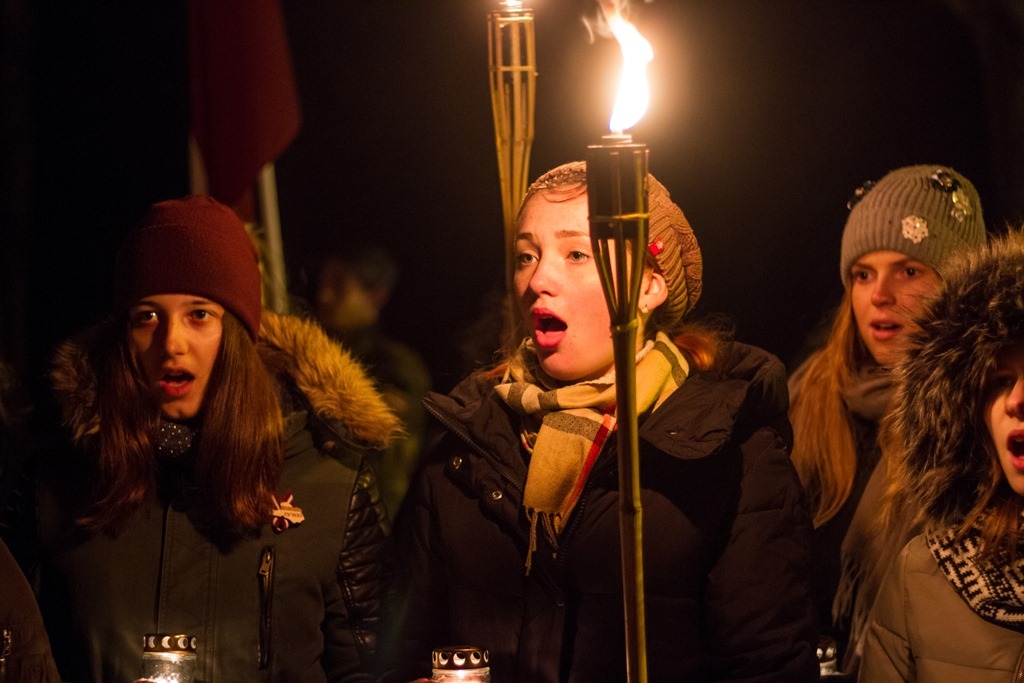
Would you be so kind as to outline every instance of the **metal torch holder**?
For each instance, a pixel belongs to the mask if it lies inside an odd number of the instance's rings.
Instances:
[[[637,312],[648,232],[648,149],[646,145],[633,143],[628,136],[605,136],[602,144],[589,146],[587,156],[587,181],[591,240],[611,317],[616,387],[620,502],[619,506],[628,681],[646,681],[646,653],[642,537],[642,511],[640,495],[638,426],[636,391]]]
[[[532,10],[524,8],[511,8],[488,13],[488,47],[491,97],[503,211],[506,263],[511,263],[514,223],[518,209],[525,196],[529,178],[529,161],[534,132],[536,61],[534,22]],[[507,275],[510,284],[511,272],[509,268]]]

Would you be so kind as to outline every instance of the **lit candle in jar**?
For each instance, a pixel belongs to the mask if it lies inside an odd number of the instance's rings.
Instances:
[[[432,681],[436,683],[490,683],[489,652],[486,648],[471,646],[446,646],[432,650]]]

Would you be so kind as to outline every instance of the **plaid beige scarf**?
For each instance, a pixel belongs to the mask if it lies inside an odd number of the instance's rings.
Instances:
[[[501,398],[518,413],[526,417],[521,434],[524,446],[531,454],[524,496],[524,507],[530,522],[530,544],[526,561],[526,573],[530,571],[532,555],[536,548],[536,529],[539,522],[550,542],[557,549],[559,536],[582,491],[592,466],[616,424],[615,409],[616,395],[614,371],[596,380],[563,386],[545,374],[540,366],[532,339],[526,339],[512,359],[503,381],[494,388]],[[657,407],[685,381],[690,368],[687,361],[666,335],[659,332],[655,340],[647,342],[637,355],[636,381],[637,409],[642,414]]]

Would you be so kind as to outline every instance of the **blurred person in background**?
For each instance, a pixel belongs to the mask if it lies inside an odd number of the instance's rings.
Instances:
[[[372,245],[330,254],[319,263],[313,278],[313,289],[310,298],[315,318],[327,332],[362,362],[384,398],[404,423],[404,432],[389,448],[369,454],[371,464],[376,472],[382,496],[391,514],[396,514],[404,497],[421,452],[426,419],[422,401],[431,389],[431,374],[420,353],[388,334],[381,321],[381,316],[399,281],[399,267],[389,251],[380,246]]]

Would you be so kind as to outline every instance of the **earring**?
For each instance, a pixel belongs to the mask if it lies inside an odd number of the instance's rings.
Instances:
[[[640,310],[641,313],[645,315],[649,313],[649,309],[647,305],[641,305]]]

